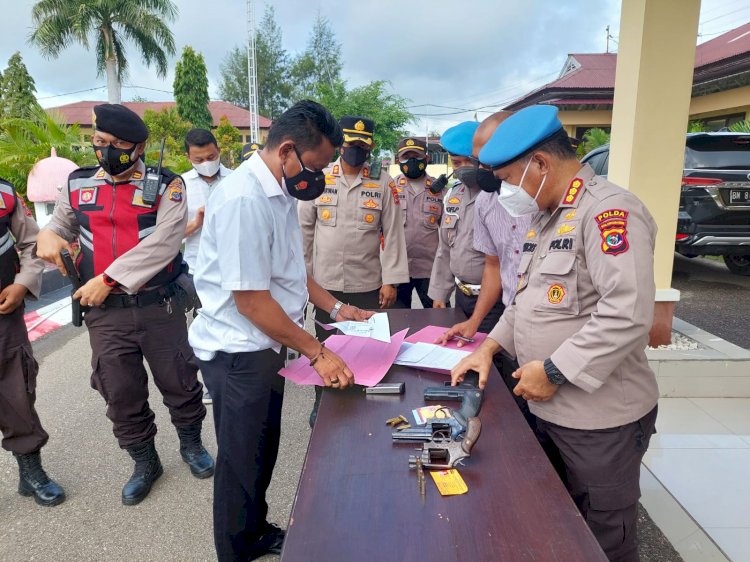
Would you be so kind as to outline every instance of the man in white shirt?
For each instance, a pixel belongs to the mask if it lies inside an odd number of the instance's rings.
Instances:
[[[308,298],[319,309],[328,310],[335,320],[364,320],[373,314],[338,301],[306,274],[301,231],[297,216],[297,200],[312,200],[325,190],[324,170],[343,141],[342,129],[325,107],[309,100],[297,103],[273,122],[265,147],[234,171],[213,195],[206,211],[194,282],[203,306],[190,328],[189,339],[214,402],[213,409],[218,446],[213,505],[215,544],[219,561],[255,559],[267,553],[280,553],[286,532],[266,520],[268,508],[265,497],[278,452],[284,380],[277,372],[283,367],[287,346],[306,356],[327,387],[342,389],[354,383],[354,376],[339,356],[327,349],[302,327]]]
[[[205,214],[205,206],[211,192],[218,186],[222,179],[230,174],[231,170],[222,165],[220,161],[220,151],[215,137],[208,129],[194,128],[188,132],[185,138],[185,147],[187,156],[193,166],[191,170],[181,175],[185,184],[188,220],[185,230],[185,241],[183,259],[189,266],[189,271],[192,276],[195,270],[201,233]]]

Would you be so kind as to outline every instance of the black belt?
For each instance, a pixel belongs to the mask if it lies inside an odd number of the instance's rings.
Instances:
[[[154,289],[133,294],[110,294],[102,303],[101,308],[120,308],[143,307],[158,303],[162,303],[173,296],[177,293],[177,284],[171,283],[165,286]]]

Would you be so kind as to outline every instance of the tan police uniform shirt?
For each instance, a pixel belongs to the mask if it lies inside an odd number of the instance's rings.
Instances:
[[[30,295],[38,299],[40,295],[42,282],[42,276],[45,266],[43,261],[34,255],[34,250],[39,228],[30,211],[21,197],[17,194],[15,209],[11,217],[10,232],[15,240],[15,246],[20,258],[20,271],[15,275],[14,284],[20,284],[27,288]]]
[[[408,266],[403,223],[395,181],[384,171],[377,180],[369,178],[369,165],[365,164],[351,185],[346,181],[340,159],[325,169],[326,184],[324,193],[313,201],[300,201],[298,205],[299,221],[302,229],[306,268],[308,273],[325,289],[350,293],[358,293],[376,290],[383,285],[393,285],[409,281]],[[384,235],[384,247],[381,253],[380,233]]]
[[[590,166],[585,164],[571,182],[557,209],[537,214],[531,224],[518,270],[519,286],[514,303],[508,307],[489,337],[497,342],[523,365],[533,360],[551,359],[568,380],[548,402],[529,402],[530,411],[542,419],[565,427],[588,430],[615,427],[635,421],[650,411],[657,404],[658,390],[655,376],[648,364],[645,351],[653,318],[655,293],[653,254],[657,227],[647,208],[635,195],[595,175]]]
[[[128,294],[137,293],[139,289],[165,267],[179,253],[187,220],[187,208],[186,199],[183,195],[178,202],[163,196],[159,201],[155,230],[130,250],[115,259],[104,272],[117,281]],[[53,216],[45,229],[49,229],[71,243],[79,234],[79,225],[69,201],[69,186],[66,185],[59,193]],[[179,187],[184,195],[184,183],[179,176],[169,185],[173,188]],[[140,172],[141,177],[145,177],[145,164],[139,160],[136,165],[135,172]],[[105,173],[104,178],[111,182],[111,177]],[[135,182],[145,180],[131,180]]]
[[[455,286],[455,277],[466,284],[481,284],[485,255],[475,250],[473,246],[474,228],[474,202],[482,190],[473,191],[461,183],[457,183],[447,191],[444,200],[445,205],[439,231],[439,243],[431,274],[428,295],[433,300],[447,302]]]
[[[443,193],[433,194],[429,189],[435,179],[426,174],[420,178],[411,179],[400,173],[394,179],[403,215],[409,271],[409,277],[417,279],[430,278],[433,264],[439,241],[439,228],[442,216],[443,204]]]

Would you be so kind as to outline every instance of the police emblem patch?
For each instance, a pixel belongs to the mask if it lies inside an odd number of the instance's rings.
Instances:
[[[119,158],[120,163],[122,163],[124,164],[129,162],[130,160],[130,156],[127,154],[121,154]]]
[[[433,215],[432,214],[429,218],[429,222],[431,225],[436,223],[436,217]]]
[[[328,209],[324,209],[321,213],[321,218],[324,220],[329,220],[331,217],[331,213]]]
[[[369,200],[363,203],[363,206],[367,208],[373,209],[378,207],[378,205],[374,200],[370,199]]]
[[[602,239],[601,248],[604,253],[610,255],[617,255],[626,252],[629,248],[629,244],[627,238],[627,222],[628,212],[621,209],[611,209],[598,214],[595,218],[601,234]]]
[[[91,204],[96,203],[98,187],[86,187],[79,190],[79,205]]]
[[[182,187],[170,187],[168,191],[168,200],[175,202],[180,202],[182,199]]]
[[[415,143],[414,140],[410,139],[408,139],[405,144],[408,146],[414,146]]]
[[[561,303],[566,293],[562,285],[558,284],[554,284],[549,287],[547,293],[548,300],[550,304],[556,305]]]
[[[446,216],[444,220],[444,224],[449,225],[447,224],[451,224],[451,218],[450,216]]]
[[[374,215],[367,213],[364,217],[365,222],[370,223],[372,223],[374,220]]]

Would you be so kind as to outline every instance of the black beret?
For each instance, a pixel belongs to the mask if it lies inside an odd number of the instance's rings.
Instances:
[[[137,143],[146,141],[149,135],[148,129],[143,121],[136,113],[124,106],[119,104],[102,104],[94,107],[92,123],[96,130],[108,133],[120,139],[128,142]]]

